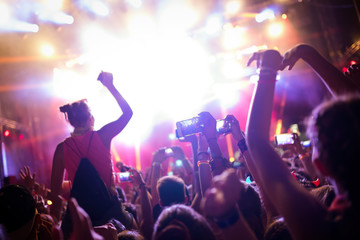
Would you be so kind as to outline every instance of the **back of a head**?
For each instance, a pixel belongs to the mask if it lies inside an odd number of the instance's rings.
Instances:
[[[139,232],[135,231],[126,230],[121,232],[118,235],[118,240],[144,240],[144,238]]]
[[[320,105],[314,110],[308,126],[308,134],[314,144],[314,148],[318,153],[319,160],[325,167],[331,177],[343,188],[349,192],[351,198],[355,197],[358,186],[357,173],[360,168],[360,95],[346,95],[335,98]],[[360,205],[359,201],[356,205]]]
[[[34,219],[34,216],[36,212],[36,205],[34,200],[31,194],[24,186],[18,185],[9,185],[0,189],[0,224],[2,224],[7,232],[11,233],[19,229]]]
[[[84,127],[87,122],[91,116],[90,110],[88,104],[87,106],[86,100],[82,100],[69,104],[60,107],[60,111],[66,114],[68,120],[73,127]]]
[[[263,236],[264,230],[263,222],[262,217],[262,206],[259,194],[258,193],[255,189],[255,188],[245,182],[243,182],[243,184],[244,188],[243,188],[241,193],[241,197],[238,202],[239,209],[247,222],[249,226],[254,232],[259,239]]]
[[[310,192],[326,207],[330,207],[331,204],[336,196],[334,188],[332,185],[324,185],[317,188],[312,189]]]
[[[184,182],[181,178],[174,176],[165,176],[161,178],[160,178],[157,183],[157,188],[162,206],[169,206],[173,204],[180,203],[185,203],[185,186]]]
[[[191,240],[200,239],[215,240],[215,236],[210,226],[205,218],[190,207],[180,204],[176,204],[164,209],[160,215],[154,226],[154,230],[152,238],[154,240]]]
[[[279,219],[274,219],[269,225],[266,230],[264,236],[264,240],[291,240],[293,239],[290,234],[283,218],[277,218]]]

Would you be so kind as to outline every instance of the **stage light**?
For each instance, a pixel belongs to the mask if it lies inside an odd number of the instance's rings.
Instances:
[[[185,1],[164,1],[163,6],[161,6],[158,17],[158,24],[160,28],[166,31],[171,32],[175,34],[183,34],[189,29],[195,25],[199,19],[199,17],[196,11],[185,4]]]
[[[245,33],[245,28],[237,27],[239,26],[234,27],[230,26],[232,27],[226,27],[224,30],[223,43],[223,47],[227,50],[232,50],[238,48],[242,45],[243,45],[244,39],[246,38]]]
[[[268,34],[272,37],[277,37],[281,35],[283,33],[284,27],[282,23],[276,22],[278,23],[272,23],[268,28]]]
[[[225,77],[229,79],[237,79],[241,77],[242,75],[242,69],[243,69],[239,62],[235,59],[229,59],[231,60],[226,60],[223,64],[222,68],[222,72]]]
[[[38,25],[25,22],[11,19],[5,24],[1,24],[0,22],[0,31],[9,32],[31,32],[35,33],[39,31],[39,27]]]
[[[255,74],[257,75],[251,75],[250,78],[250,82],[256,84],[257,83],[259,79],[259,75]]]
[[[80,6],[80,8],[83,8],[99,16],[105,17],[109,15],[110,11],[110,10],[107,4],[106,4],[101,0],[90,0],[92,1],[86,0],[79,0],[78,3]]]
[[[4,132],[4,136],[7,137],[11,136],[10,135],[10,130],[5,130]]]
[[[281,15],[281,18],[284,20],[286,20],[288,16],[287,17],[287,13],[286,15],[285,13]]]
[[[350,63],[350,65],[354,65],[358,63],[357,62],[353,60],[351,60]]]
[[[38,14],[39,19],[45,22],[50,22],[56,24],[72,24],[74,23],[74,19],[72,16],[65,13],[61,11],[45,11],[43,12]]]
[[[104,17],[109,15],[110,11],[110,10],[107,5],[103,2],[102,1],[98,1],[94,0],[90,6],[91,6],[90,9],[96,14]]]
[[[241,6],[239,1],[229,1],[231,2],[227,2],[225,6],[225,13],[228,14],[232,15],[237,13],[240,9]]]
[[[273,10],[269,9],[266,9],[261,12],[262,13],[257,14],[255,18],[256,22],[260,23],[266,20],[273,19],[275,18],[275,14]]]
[[[49,57],[53,56],[55,51],[53,47],[51,45],[45,44],[47,45],[42,45],[41,47],[41,51],[43,55]]]
[[[221,16],[215,14],[215,15],[210,16],[207,20],[206,27],[205,27],[207,35],[214,35],[218,33],[219,33],[222,28],[223,23],[222,18]]]
[[[0,2],[0,26],[5,25],[7,24],[11,17],[11,10],[9,6],[4,2]]]
[[[183,166],[182,160],[179,160],[179,159],[175,161],[175,165],[176,167],[180,167]]]
[[[175,133],[170,133],[168,136],[169,140],[175,140],[176,138],[176,137]]]
[[[126,2],[130,5],[135,8],[139,8],[141,7],[143,3],[142,0],[126,0]]]

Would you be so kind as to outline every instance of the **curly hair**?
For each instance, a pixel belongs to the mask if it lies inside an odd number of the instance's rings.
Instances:
[[[319,154],[319,159],[324,165],[332,178],[345,189],[349,191],[349,196],[350,200],[354,200],[356,191],[358,187],[357,173],[360,168],[360,95],[344,95],[323,103],[313,110],[312,116],[308,122],[308,128],[307,132]]]

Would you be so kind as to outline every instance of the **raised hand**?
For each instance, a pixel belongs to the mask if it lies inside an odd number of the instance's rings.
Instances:
[[[213,187],[207,190],[201,204],[202,209],[206,216],[213,217],[220,217],[226,215],[235,208],[238,201],[241,196],[242,183],[239,180],[234,169],[227,169],[221,174],[213,178]]]
[[[184,160],[186,159],[185,154],[183,150],[180,146],[174,146],[170,148],[173,150],[173,157],[177,159]]]
[[[33,190],[35,185],[36,179],[36,175],[35,173],[31,174],[31,170],[30,170],[29,166],[24,166],[24,168],[22,171],[20,168],[19,176],[20,178],[23,182],[25,187],[26,187],[31,191]]]
[[[263,51],[259,51],[254,53],[253,54],[248,61],[247,66],[250,66],[253,61],[255,61],[257,66],[257,68],[266,68],[274,70],[274,71],[281,70],[282,66],[282,62],[283,58],[279,52],[275,50],[267,50]]]
[[[216,138],[217,136],[216,125],[216,121],[214,117],[208,112],[202,112],[199,114],[201,123],[204,125],[203,131],[202,132],[206,138],[207,139]]]
[[[131,174],[131,179],[133,184],[137,186],[139,186],[143,184],[145,184],[145,182],[142,176],[136,169],[132,168],[130,168],[129,171]]]
[[[238,141],[244,138],[243,133],[240,127],[240,125],[238,121],[235,117],[234,115],[227,115],[225,119],[227,121],[231,122],[231,131],[233,138],[237,141]]]
[[[113,85],[113,74],[108,72],[101,72],[98,77],[98,80],[106,87],[114,86]]]
[[[166,148],[161,148],[157,150],[153,155],[153,163],[158,162],[156,163],[161,163],[167,159],[166,151],[165,153]]]
[[[296,63],[301,57],[302,52],[305,52],[306,50],[309,46],[302,44],[300,44],[290,49],[285,52],[281,67],[281,70],[286,69],[284,68],[288,67],[288,70],[292,70],[292,69]]]

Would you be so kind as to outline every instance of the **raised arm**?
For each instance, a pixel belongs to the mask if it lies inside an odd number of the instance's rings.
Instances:
[[[142,176],[136,169],[132,168],[129,170],[132,174],[132,181],[135,186],[137,186],[140,192],[141,210],[142,216],[142,220],[140,224],[140,229],[144,236],[146,236],[146,239],[151,239],[152,232],[153,226],[153,220],[152,209],[150,200],[148,192],[146,186],[145,182]]]
[[[264,52],[255,53],[249,60],[249,65],[253,60],[258,61],[258,66],[260,66],[260,73],[259,80],[255,89],[250,108],[250,112],[247,127],[247,140],[248,148],[258,171],[264,190],[272,203],[278,211],[284,218],[293,236],[299,239],[325,239],[322,235],[324,232],[324,218],[326,211],[317,200],[316,200],[301,186],[292,177],[283,161],[270,144],[269,138],[269,134],[277,70],[278,70],[282,60],[281,54],[274,50],[268,50]]]
[[[150,182],[151,192],[152,200],[151,198],[152,207],[156,206],[155,205],[160,203],[160,198],[157,189],[157,181],[160,179],[161,175],[161,164],[165,161],[167,157],[165,152],[165,148],[160,148],[160,149],[156,151],[153,155],[151,170]]]
[[[227,169],[213,179],[213,186],[206,192],[201,204],[203,212],[208,219],[212,219],[217,225],[224,239],[230,240],[241,239],[257,239],[255,234],[249,226],[246,220],[239,209],[238,202],[242,196],[241,192],[244,187],[238,178],[234,169]]]
[[[213,174],[216,175],[221,174],[226,168],[226,160],[223,156],[222,152],[219,145],[218,144],[217,140],[216,121],[212,115],[208,112],[203,112],[199,114],[201,120],[199,120],[203,123],[204,127],[202,132],[206,139],[208,143],[210,149],[211,155],[213,162]]]
[[[305,44],[300,44],[285,52],[283,62],[281,67],[282,69],[288,66],[290,71],[299,59],[303,59],[314,71],[321,79],[332,95],[335,96],[346,93],[352,93],[360,91],[360,83],[353,81],[351,77],[346,77],[342,72],[324,58],[317,50],[310,46]]]
[[[109,91],[113,96],[117,102],[119,106],[122,111],[122,115],[116,120],[107,124],[101,128],[98,132],[100,137],[105,145],[110,149],[111,140],[125,128],[131,118],[133,113],[131,108],[127,102],[119,92],[116,88],[113,83],[113,76],[111,73],[103,72],[98,77],[101,82]]]
[[[55,221],[59,221],[60,220],[60,216],[62,205],[62,199],[58,196],[62,194],[62,185],[65,171],[64,160],[63,143],[60,143],[57,147],[55,151],[53,159],[53,163],[51,177],[51,188],[50,199],[51,199],[53,203],[50,209],[50,212]]]
[[[275,208],[269,199],[263,185],[262,180],[251,155],[250,154],[247,148],[247,145],[245,135],[241,130],[238,120],[232,115],[229,115],[225,118],[229,121],[231,121],[231,131],[232,135],[245,159],[247,165],[251,174],[254,179],[259,190],[260,195],[264,206],[267,218],[268,224],[272,219],[273,217],[278,216],[278,214]]]

